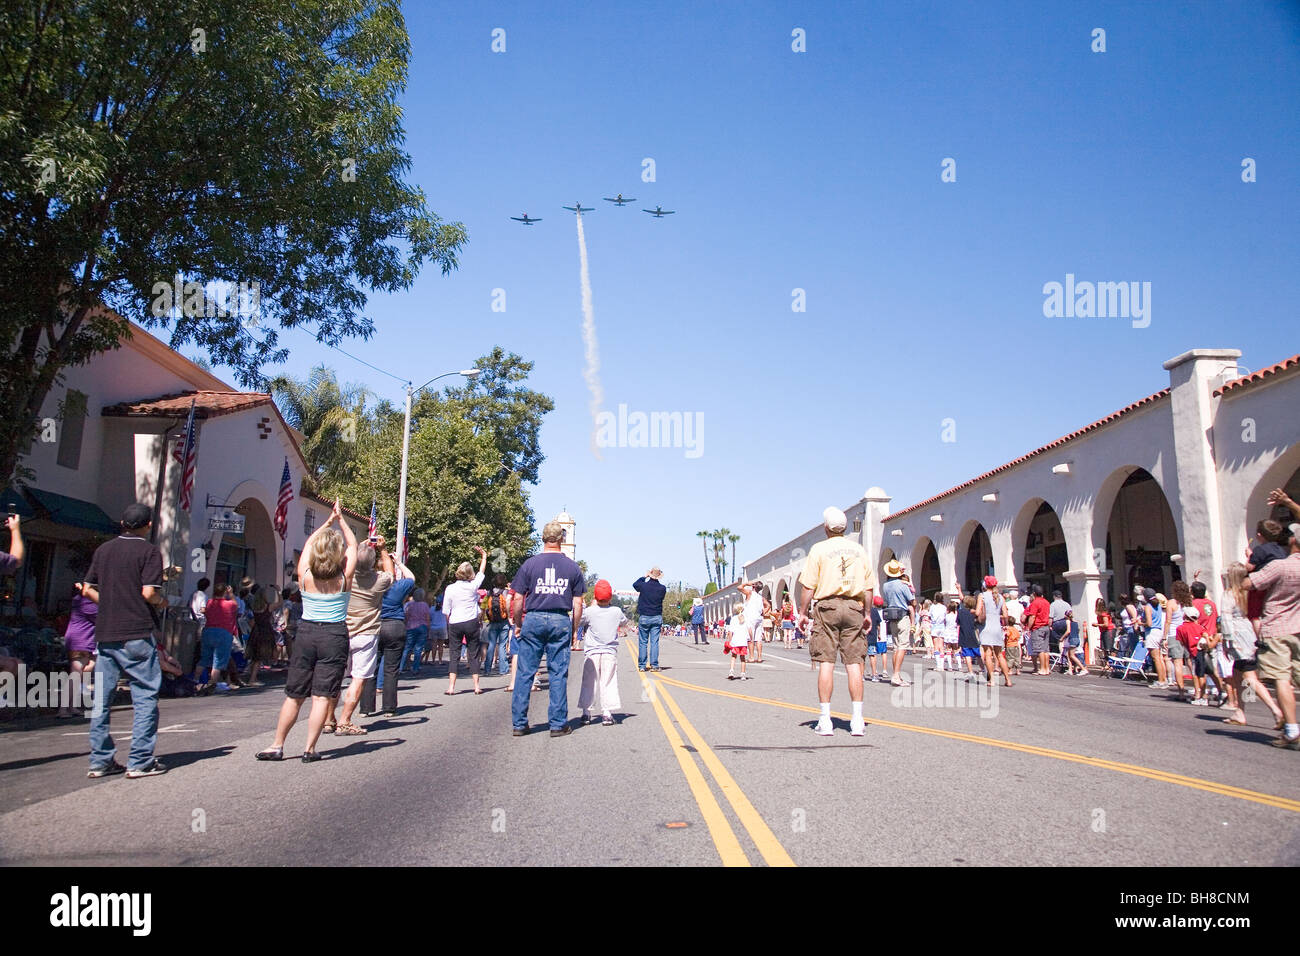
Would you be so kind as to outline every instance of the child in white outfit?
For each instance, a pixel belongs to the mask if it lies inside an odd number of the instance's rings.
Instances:
[[[598,697],[603,726],[614,726],[612,711],[621,707],[617,684],[617,652],[620,633],[627,620],[621,607],[611,604],[612,585],[602,578],[592,589],[596,603],[584,611],[581,624],[584,636],[584,665],[579,703],[584,723],[590,722]]]

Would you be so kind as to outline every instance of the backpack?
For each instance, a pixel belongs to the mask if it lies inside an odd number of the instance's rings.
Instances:
[[[505,590],[488,596],[487,613],[489,622],[501,622],[509,619],[509,601]]]

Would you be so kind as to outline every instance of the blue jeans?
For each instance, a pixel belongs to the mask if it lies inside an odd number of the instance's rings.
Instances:
[[[659,644],[662,621],[662,615],[643,616],[639,617],[639,638],[638,665],[640,669],[644,669],[648,666],[659,666]],[[649,647],[649,656],[647,659],[647,643]]]
[[[486,630],[487,636],[485,658],[485,669],[490,670],[494,652],[498,655],[498,675],[506,675],[509,670],[509,633],[510,623],[506,621],[488,623]]]
[[[512,699],[512,724],[517,729],[527,728],[532,683],[538,671],[543,653],[548,661],[549,690],[549,724],[551,730],[562,730],[567,724],[567,677],[570,660],[570,641],[572,630],[569,615],[558,611],[527,611],[518,644],[518,665]]]
[[[153,638],[98,644],[98,657],[94,672],[95,696],[89,733],[91,749],[90,765],[92,769],[106,768],[114,762],[116,750],[110,731],[111,701],[120,675],[125,674],[129,680],[134,714],[128,769],[145,769],[153,763],[159,720],[158,699],[162,678],[159,659]]]
[[[399,671],[406,667],[408,659],[414,656],[411,666],[412,673],[418,673],[429,630],[427,624],[406,630],[406,639],[399,667]]]

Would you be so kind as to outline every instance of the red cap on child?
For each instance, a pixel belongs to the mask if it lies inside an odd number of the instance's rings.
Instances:
[[[593,593],[595,600],[602,601],[610,599],[612,595],[612,585],[606,579],[601,579],[595,585],[593,589]]]

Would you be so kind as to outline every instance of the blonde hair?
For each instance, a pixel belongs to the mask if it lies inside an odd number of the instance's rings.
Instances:
[[[464,561],[457,567],[456,574],[456,578],[461,581],[470,581],[474,576],[474,572],[472,564],[468,561]]]
[[[742,623],[744,620],[744,602],[736,602],[733,607],[733,616],[738,616]]]
[[[312,540],[308,556],[308,568],[313,578],[320,580],[326,580],[340,576],[343,570],[346,548],[342,534],[337,529],[327,528],[317,533]]]
[[[1247,589],[1245,585],[1248,574],[1246,566],[1239,561],[1229,565],[1224,574],[1227,589],[1231,594],[1239,609],[1244,614],[1248,612],[1248,598]]]

